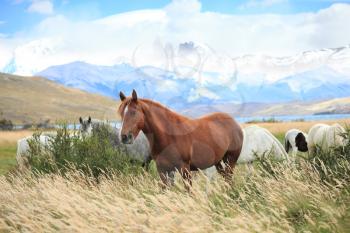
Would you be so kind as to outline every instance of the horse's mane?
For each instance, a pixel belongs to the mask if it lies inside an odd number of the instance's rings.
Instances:
[[[185,120],[190,118],[184,117],[186,116],[181,115],[170,109],[158,102],[148,99],[143,99],[139,98],[137,101],[142,104],[143,104],[142,106],[147,108],[151,107],[155,107],[155,109],[160,109],[167,113],[173,114],[174,115],[181,119]],[[130,102],[131,104],[132,99],[131,97],[127,97],[120,105],[118,111],[121,117],[127,105],[128,106]]]

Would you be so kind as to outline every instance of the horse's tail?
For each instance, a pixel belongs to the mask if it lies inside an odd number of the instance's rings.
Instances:
[[[288,139],[285,139],[285,151],[288,153],[291,146],[291,145]]]

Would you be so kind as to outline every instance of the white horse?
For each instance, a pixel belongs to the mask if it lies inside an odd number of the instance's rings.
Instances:
[[[276,137],[273,136],[267,129],[260,127],[256,125],[252,125],[247,127],[243,129],[243,136],[244,134],[242,149],[239,157],[237,163],[242,164],[247,162],[250,170],[252,162],[258,158],[263,158],[268,157],[272,158],[276,160],[288,160],[288,155],[284,149],[283,146]],[[210,179],[216,172],[214,166],[203,171]]]
[[[24,169],[29,167],[28,160],[28,155],[30,147],[29,146],[29,142],[30,140],[34,140],[34,136],[29,136],[18,140],[17,142],[17,146],[16,159],[18,166],[19,170],[24,170]],[[49,141],[51,137],[49,134],[45,134],[47,135],[40,135],[39,138],[39,142],[42,147],[43,148],[48,145],[49,145]]]
[[[309,153],[312,154],[315,152],[316,146],[320,147],[323,150],[328,150],[333,147],[338,146],[344,146],[346,142],[345,138],[340,135],[346,132],[345,131],[345,130],[340,124],[336,123],[332,125],[322,124],[317,124],[312,127],[309,131],[308,136],[308,141]]]
[[[80,116],[79,121],[81,125],[80,128],[81,134],[85,136],[90,136],[97,130],[102,126],[105,126],[109,130],[112,144],[115,148],[118,148],[125,152],[132,157],[132,159],[142,162],[144,167],[148,169],[149,164],[151,161],[151,152],[149,143],[145,135],[142,131],[139,134],[135,139],[134,144],[125,144],[121,143],[120,136],[120,129],[116,127],[117,128],[112,128],[108,123],[98,120],[92,119],[90,117],[83,119]]]
[[[287,131],[285,135],[285,149],[287,153],[291,150],[294,157],[296,156],[298,151],[303,152],[307,152],[308,150],[308,146],[307,141],[308,135],[305,133],[297,129],[292,129],[288,131]]]
[[[279,160],[283,160],[288,159],[288,156],[279,140],[274,136],[266,129],[256,125],[252,125],[247,127],[243,129],[244,137],[243,141],[242,150],[238,159],[237,163],[246,163],[251,162],[263,156],[269,156],[274,159]]]

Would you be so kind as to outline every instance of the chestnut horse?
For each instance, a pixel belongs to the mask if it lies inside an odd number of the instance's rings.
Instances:
[[[121,91],[120,94],[121,103],[118,111],[122,119],[122,123],[121,136],[122,142],[128,144],[132,143],[140,131],[144,132],[150,144],[152,159],[156,162],[157,170],[164,184],[173,183],[174,173],[177,170],[181,173],[183,178],[191,185],[191,171],[201,169],[205,169],[215,165],[219,173],[223,175],[226,179],[230,179],[241,151],[243,140],[243,134],[241,129],[234,119],[227,114],[221,113],[215,113],[196,119],[191,119],[173,112],[164,106],[158,103],[148,99],[139,99],[135,90],[133,90],[132,97],[126,97]],[[222,166],[221,160],[227,165]]]

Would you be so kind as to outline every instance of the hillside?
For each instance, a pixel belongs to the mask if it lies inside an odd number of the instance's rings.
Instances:
[[[116,111],[118,103],[110,98],[88,93],[84,91],[64,86],[40,77],[25,77],[0,73],[0,112],[4,118],[12,120],[16,124],[39,122],[47,120],[54,122],[58,120],[67,120],[77,122],[78,117],[90,115],[94,118],[112,120],[117,118],[117,113]]]
[[[272,104],[260,103],[247,103],[242,105],[230,103],[220,104],[208,106],[204,105],[195,106],[189,109],[182,111],[182,113],[190,116],[197,117],[205,114],[211,112],[219,111],[222,112],[226,112],[234,116],[246,117],[247,116],[267,116],[290,115],[302,115],[325,114],[350,114],[350,97],[346,97],[344,98],[337,98],[323,101],[293,102]]]
[[[273,115],[298,115],[321,114],[346,114],[350,113],[350,96],[345,98],[337,98],[329,100],[314,102],[308,102],[302,103],[304,102],[298,103],[300,102],[281,104],[277,104],[266,108],[256,112],[255,115],[263,115],[261,116],[268,115],[266,116]]]

